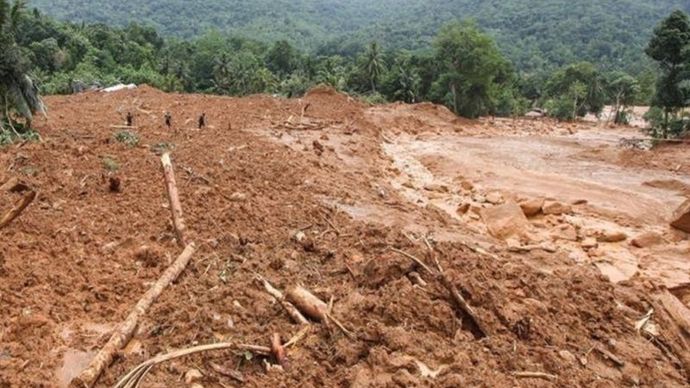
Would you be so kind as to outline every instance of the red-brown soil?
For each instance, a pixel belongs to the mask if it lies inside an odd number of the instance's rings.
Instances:
[[[282,290],[300,283],[325,300],[334,299],[333,314],[357,337],[351,339],[321,323],[289,353],[285,371],[266,371],[262,357],[228,351],[200,353],[155,367],[141,386],[162,387],[185,386],[183,375],[192,368],[201,371],[203,386],[442,386],[530,386],[687,386],[690,371],[683,370],[674,352],[637,334],[633,324],[647,313],[657,287],[652,279],[612,284],[591,265],[563,265],[551,271],[533,263],[567,262],[567,254],[542,252],[525,258],[495,244],[490,255],[469,247],[488,239],[434,206],[419,207],[398,193],[389,180],[397,171],[380,146],[391,129],[363,103],[322,88],[297,101],[258,95],[241,99],[206,96],[166,94],[144,86],[138,90],[47,98],[50,120],[37,124],[44,142],[15,145],[0,150],[0,184],[15,176],[40,192],[37,200],[16,220],[0,232],[0,387],[61,386],[79,371],[146,290],[181,251],[174,239],[158,151],[170,147],[190,238],[201,246],[187,269],[147,312],[131,344],[99,379],[99,386],[110,386],[137,364],[161,352],[225,340],[269,346],[273,332],[289,338],[300,330],[253,278],[258,272]],[[390,248],[395,247],[425,259],[426,255],[424,236],[435,246],[442,267],[493,333],[480,339],[440,284]],[[131,148],[113,139],[127,110],[134,112],[140,144]],[[245,379],[244,385],[215,371],[211,362],[239,371]],[[437,115],[437,121],[447,120],[448,111],[423,104],[414,111]],[[0,192],[0,214],[4,214],[19,197]],[[542,372],[557,376],[554,380],[516,377],[515,372]],[[482,123],[449,118],[448,127],[483,127]],[[171,111],[176,134],[163,127],[163,112]],[[196,117],[205,111],[210,127],[195,131]],[[621,367],[593,348],[605,348],[625,363]],[[409,275],[419,271],[429,286],[414,286]],[[285,123],[307,123],[308,130],[287,130]],[[313,244],[300,244],[292,237],[301,230]],[[110,176],[120,179],[120,192],[110,191]],[[659,323],[660,333],[671,329]]]

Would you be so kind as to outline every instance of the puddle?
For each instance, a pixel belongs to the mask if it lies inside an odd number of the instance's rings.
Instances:
[[[78,375],[81,371],[87,367],[89,363],[96,354],[96,352],[85,352],[73,349],[67,349],[64,354],[63,359],[63,365],[55,372],[58,387],[63,388],[68,387],[71,380]]]

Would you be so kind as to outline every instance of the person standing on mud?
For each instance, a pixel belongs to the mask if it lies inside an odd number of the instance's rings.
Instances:
[[[202,129],[205,128],[206,124],[206,117],[205,113],[202,113],[198,120],[198,129]]]
[[[127,112],[126,119],[126,124],[128,127],[132,127],[133,125],[133,120],[134,118],[131,112]]]
[[[172,117],[170,113],[171,112],[166,112],[164,117],[165,121],[165,125],[169,128],[167,129],[171,129],[172,121]]]

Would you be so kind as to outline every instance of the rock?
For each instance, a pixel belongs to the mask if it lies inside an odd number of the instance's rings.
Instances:
[[[184,377],[185,379],[185,383],[189,385],[190,385],[202,379],[203,377],[202,373],[199,370],[195,369],[191,369],[186,372]]]
[[[675,211],[673,216],[673,220],[670,225],[675,228],[690,234],[690,199],[688,199]]]
[[[527,217],[531,217],[535,216],[541,212],[544,204],[544,198],[534,198],[536,199],[525,200],[527,201],[520,202],[520,206],[523,212]]]
[[[456,210],[458,214],[462,215],[466,214],[469,210],[470,208],[470,204],[468,203],[463,203],[458,206],[457,210]]]
[[[474,186],[471,182],[467,180],[463,180],[460,184],[461,188],[467,191],[472,191],[474,190]]]
[[[558,240],[577,241],[577,231],[573,225],[567,224],[563,224],[558,226],[553,230],[551,235],[553,240]]]
[[[234,202],[243,202],[247,200],[247,195],[243,193],[238,192],[234,192],[234,193],[230,195],[230,200]]]
[[[480,203],[485,203],[487,202],[485,197],[479,194],[476,194],[472,196],[472,200],[475,202]]]
[[[512,236],[524,234],[527,230],[529,225],[527,219],[519,206],[514,201],[509,201],[502,205],[483,209],[480,213],[482,219],[486,225],[491,235],[500,239],[505,239]]]
[[[486,197],[486,201],[492,204],[497,205],[503,203],[504,200],[502,195],[498,192],[490,192]]]
[[[581,247],[586,250],[596,248],[598,247],[598,243],[596,239],[592,237],[588,237],[583,240],[581,244]]]
[[[425,186],[424,189],[427,191],[443,193],[447,193],[450,191],[448,186],[444,184],[434,183]]]
[[[323,153],[325,149],[323,145],[317,140],[314,140],[312,144],[313,146],[314,152],[319,156]]]
[[[542,209],[543,213],[547,215],[557,215],[566,214],[572,212],[572,208],[570,205],[566,204],[556,201],[549,200],[544,202]]]
[[[577,199],[579,200],[574,200],[572,203],[572,205],[583,205],[588,204],[588,201],[584,199]]]
[[[620,231],[618,231],[607,229],[596,232],[596,238],[598,242],[614,243],[624,241],[627,239],[627,235]]]
[[[562,350],[558,352],[559,355],[563,360],[568,362],[572,364],[575,364],[577,360],[575,356],[570,352],[566,350]]]
[[[645,248],[661,244],[664,242],[662,236],[657,233],[649,231],[650,232],[645,232],[637,236],[631,240],[631,245],[638,248]]]

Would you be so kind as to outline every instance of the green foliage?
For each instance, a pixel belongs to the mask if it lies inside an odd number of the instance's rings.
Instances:
[[[560,120],[572,120],[577,117],[583,117],[588,113],[599,115],[607,102],[606,84],[604,79],[594,65],[585,62],[570,65],[556,71],[547,81],[544,90],[547,101],[549,115]],[[570,112],[566,113],[569,105]]]
[[[432,94],[435,101],[444,102],[458,114],[466,117],[473,118],[493,112],[496,104],[496,98],[509,74],[510,70],[508,65],[501,55],[492,39],[479,31],[475,24],[468,22],[450,24],[442,29],[434,43],[436,61],[441,65],[440,73],[434,84]]]
[[[102,159],[102,165],[105,170],[109,172],[114,172],[118,171],[120,167],[119,164],[115,158],[111,156],[104,156]]]
[[[61,19],[77,22],[105,22],[126,27],[133,19],[150,26],[168,36],[194,39],[212,28],[230,34],[247,36],[266,42],[286,40],[295,47],[311,51],[318,50],[318,54],[352,56],[358,55],[373,38],[387,48],[414,50],[427,47],[442,26],[455,20],[470,18],[497,40],[499,47],[520,71],[532,73],[552,70],[574,62],[585,61],[605,65],[604,70],[622,69],[635,74],[649,65],[642,52],[654,24],[674,9],[690,10],[688,0],[605,0],[597,1],[575,0],[451,0],[347,0],[205,0],[202,6],[193,6],[186,0],[123,0],[115,2],[104,0],[32,0],[31,4]]]
[[[622,72],[618,71],[610,74],[607,83],[607,90],[609,95],[609,99],[613,102],[614,119],[614,123],[619,124],[628,124],[629,107],[639,100],[639,95],[641,90],[639,82],[631,76]]]
[[[138,145],[140,141],[138,134],[136,132],[128,130],[118,131],[114,136],[115,140],[128,146],[129,147],[134,147]]]
[[[690,106],[690,18],[683,11],[675,11],[657,26],[646,50],[647,55],[658,63],[661,71],[657,81],[656,92],[652,100],[653,106],[663,109],[663,120],[659,120],[655,115],[652,130],[654,136],[666,138],[670,136],[678,136],[688,128],[688,119],[682,115],[683,108]]]

